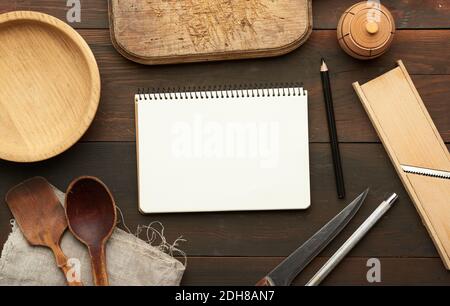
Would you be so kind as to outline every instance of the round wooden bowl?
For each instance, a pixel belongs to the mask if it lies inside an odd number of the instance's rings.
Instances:
[[[34,12],[17,11],[0,15],[0,159],[18,162],[32,162],[44,160],[60,154],[77,142],[90,126],[98,107],[100,96],[100,76],[96,61],[88,45],[79,34],[68,25],[56,18],[45,14]]]
[[[395,33],[395,23],[391,14],[387,8],[382,5],[378,5],[367,1],[363,1],[352,6],[342,15],[338,24],[337,33],[339,43],[344,51],[353,57],[364,60],[376,58],[386,52],[391,44]]]

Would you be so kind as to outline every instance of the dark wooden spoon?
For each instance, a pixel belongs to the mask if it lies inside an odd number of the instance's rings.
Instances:
[[[69,285],[74,286],[81,286],[81,282],[72,280],[73,275],[70,268],[67,264],[67,259],[60,247],[60,241],[67,227],[67,222],[63,207],[57,198],[51,185],[42,177],[35,177],[24,182],[12,188],[6,195],[6,201],[11,211],[23,234],[30,245],[37,246],[44,246],[50,248],[54,253],[58,267],[62,269]]]
[[[87,246],[91,259],[94,284],[98,286],[109,286],[106,264],[105,244],[111,235],[116,224],[116,206],[112,194],[103,182],[94,177],[80,177],[72,182],[67,189],[65,208],[69,227],[74,236]]]

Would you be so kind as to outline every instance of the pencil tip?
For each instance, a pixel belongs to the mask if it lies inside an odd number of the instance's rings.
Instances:
[[[328,71],[328,68],[326,63],[325,62],[324,58],[321,58],[321,69],[319,70],[324,71]]]

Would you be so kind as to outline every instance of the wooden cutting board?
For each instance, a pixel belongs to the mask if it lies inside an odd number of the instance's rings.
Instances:
[[[312,30],[311,0],[228,0],[224,1],[208,0],[109,0],[110,26],[112,41],[118,51],[128,59],[145,64],[163,64],[273,56],[281,55],[293,50],[306,41]]]

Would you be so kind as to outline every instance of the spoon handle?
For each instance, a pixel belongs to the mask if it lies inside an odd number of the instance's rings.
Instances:
[[[55,256],[58,267],[62,270],[69,286],[83,286],[82,282],[76,279],[77,275],[74,274],[74,272],[70,266],[68,266],[68,260],[59,245],[51,245],[50,247],[52,250]]]
[[[91,259],[94,284],[97,286],[109,286],[108,276],[107,273],[106,266],[105,245],[104,244],[97,246],[89,247],[89,251]]]

